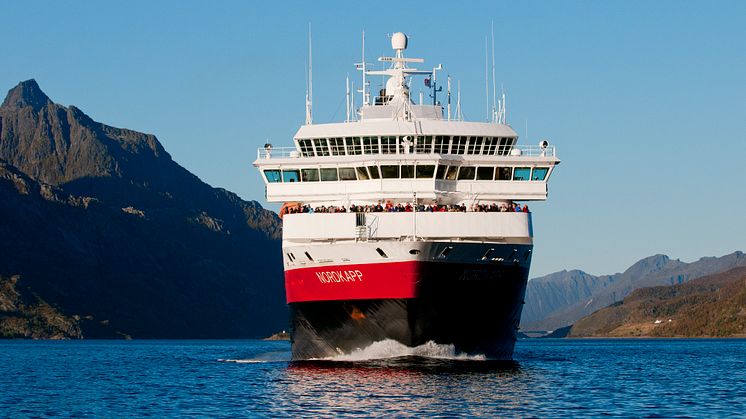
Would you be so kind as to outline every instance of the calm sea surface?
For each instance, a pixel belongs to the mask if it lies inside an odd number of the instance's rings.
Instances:
[[[268,417],[301,416],[410,416],[567,417],[590,416],[651,417],[746,417],[746,340],[523,340],[518,343],[514,363],[500,363],[455,357],[447,347],[430,346],[407,352],[390,341],[343,360],[290,364],[288,342],[242,341],[0,341],[0,417],[57,416],[257,416]]]

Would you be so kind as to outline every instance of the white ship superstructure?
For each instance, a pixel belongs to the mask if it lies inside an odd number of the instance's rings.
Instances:
[[[547,199],[547,181],[558,161],[554,146],[545,141],[533,146],[517,146],[518,135],[505,121],[504,97],[489,122],[466,122],[436,101],[437,70],[418,70],[407,66],[424,60],[404,57],[408,37],[398,32],[391,39],[396,56],[378,58],[392,64],[388,70],[370,70],[362,63],[363,76],[388,76],[385,87],[372,99],[363,81],[362,106],[340,123],[313,124],[308,103],[306,119],[293,139],[295,147],[277,148],[268,145],[259,150],[255,163],[266,184],[267,201],[283,203],[283,246],[287,300],[293,310],[293,356],[297,359],[320,357],[354,349],[371,342],[388,338],[414,345],[428,340],[454,344],[459,350],[502,358],[511,357],[533,246],[533,230],[526,202]],[[432,89],[433,104],[415,103],[410,96],[411,77],[421,74]],[[483,337],[469,336],[481,328]],[[348,110],[353,103],[348,95]]]

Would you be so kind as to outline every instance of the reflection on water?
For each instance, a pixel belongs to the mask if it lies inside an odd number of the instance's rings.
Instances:
[[[339,361],[322,361],[296,362],[288,364],[282,379],[275,383],[278,392],[283,394],[305,413],[315,415],[354,414],[369,415],[374,412],[396,416],[417,414],[457,412],[479,415],[493,414],[503,409],[514,410],[528,401],[525,373],[517,362],[438,359],[415,356],[351,362]],[[280,403],[281,410],[286,411],[286,406]]]

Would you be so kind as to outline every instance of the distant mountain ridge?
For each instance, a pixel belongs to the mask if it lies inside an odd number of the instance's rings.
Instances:
[[[636,289],[648,286],[681,284],[693,279],[741,266],[746,266],[746,255],[742,252],[738,251],[721,257],[705,257],[691,263],[687,263],[672,259],[664,255],[656,255],[640,260],[622,273],[600,276],[591,275],[579,270],[563,271],[532,279],[528,282],[526,300],[520,327],[525,330],[552,330],[573,324],[577,320],[602,308],[621,300]]]
[[[281,223],[276,214],[223,189],[213,188],[174,162],[155,136],[98,123],[73,106],[65,107],[52,102],[31,79],[10,90],[0,109],[0,277],[22,284],[27,292],[15,295],[15,301],[25,307],[42,301],[65,317],[94,320],[76,322],[83,337],[263,337],[286,327],[287,317],[284,299],[280,245]]]
[[[622,301],[599,310],[577,321],[569,331],[568,337],[746,337],[746,267],[738,267],[727,271],[698,278],[682,284],[641,288],[634,291]]]

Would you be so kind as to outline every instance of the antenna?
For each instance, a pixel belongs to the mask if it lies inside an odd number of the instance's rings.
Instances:
[[[461,94],[460,87],[460,79],[457,83],[457,94],[456,115],[456,119],[460,121],[462,120],[461,107],[461,97],[460,92]]]
[[[362,36],[362,84],[363,102],[363,106],[369,105],[369,96],[368,85],[366,81],[366,71],[367,73],[365,54],[365,32],[363,29]]]
[[[350,109],[351,111],[350,102],[350,88],[349,73],[346,78],[346,95],[345,99],[346,107],[346,115],[345,122],[350,122]]]
[[[492,52],[492,73],[493,95],[492,118],[492,122],[497,122],[496,101],[496,87],[495,64],[495,52],[494,29],[494,20],[491,23],[491,30]]]
[[[450,75],[448,75],[447,80],[447,118],[450,122],[451,118],[451,79]]]
[[[485,35],[485,88],[486,110],[486,120],[489,121],[490,119],[489,93],[488,65],[489,60],[488,55],[488,39]]]
[[[506,104],[506,96],[504,90],[504,89],[501,84],[502,96],[502,102],[501,100],[502,106],[502,124],[506,124],[507,111]]]
[[[306,118],[305,122],[307,126],[312,124],[312,99],[313,95],[312,82],[312,43],[311,28],[311,24],[309,21],[308,30],[308,43],[309,55],[308,78],[308,82],[306,96]]]
[[[356,121],[357,119],[357,114],[355,108],[355,100],[354,102],[355,95],[351,93],[350,98],[351,117],[352,119],[350,120]],[[355,80],[351,81],[351,86],[350,88],[351,92],[355,92],[354,85],[354,81]]]

